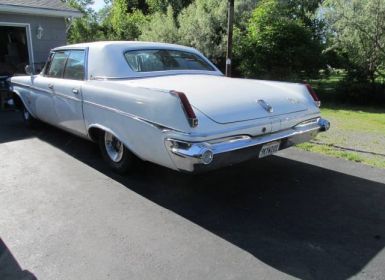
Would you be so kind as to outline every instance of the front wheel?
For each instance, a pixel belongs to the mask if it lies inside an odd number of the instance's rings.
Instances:
[[[126,173],[132,169],[134,165],[135,159],[134,154],[127,149],[122,142],[118,139],[112,134],[108,132],[102,132],[99,137],[99,146],[103,158],[112,169],[121,174]]]
[[[31,114],[25,106],[23,105],[21,109],[22,117],[25,124],[28,128],[35,128],[38,122],[38,120],[31,115]]]

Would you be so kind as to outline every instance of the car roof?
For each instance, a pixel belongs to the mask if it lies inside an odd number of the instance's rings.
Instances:
[[[115,47],[113,48],[119,47],[127,49],[136,48],[147,48],[157,47],[175,49],[180,49],[188,51],[196,50],[194,48],[175,44],[155,42],[137,41],[98,41],[96,42],[89,42],[85,43],[73,44],[62,46],[52,49],[55,50],[68,49],[81,48],[104,48]]]
[[[208,72],[222,75],[222,73],[202,54],[197,50],[193,48],[174,44],[161,43],[155,42],[129,41],[101,41],[97,42],[83,43],[63,46],[53,49],[53,51],[63,50],[86,49],[88,58],[87,71],[87,79],[108,78],[128,78],[152,76],[167,75],[175,73],[189,72],[198,73],[196,70],[188,71],[167,71],[145,72],[136,72],[131,69],[124,57],[124,52],[132,50],[155,49],[161,49],[185,51],[199,55],[201,57],[209,64],[213,67],[214,71],[199,71],[206,73]]]

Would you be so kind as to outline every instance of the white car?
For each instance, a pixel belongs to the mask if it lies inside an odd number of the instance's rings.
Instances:
[[[287,147],[312,139],[320,132],[329,129],[329,122],[320,117],[319,99],[309,85],[294,83],[230,78],[226,77],[205,57],[195,49],[178,45],[144,42],[95,42],[60,47],[53,49],[42,72],[36,75],[11,77],[10,81],[16,102],[22,109],[24,121],[29,125],[40,120],[99,143],[103,157],[112,168],[120,172],[125,172],[134,167],[137,158],[180,171],[192,172],[213,169],[255,158],[262,158]]]

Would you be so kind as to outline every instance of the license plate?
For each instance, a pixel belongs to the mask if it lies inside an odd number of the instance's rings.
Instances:
[[[278,141],[274,141],[276,142],[271,142],[264,145],[262,147],[259,154],[259,158],[262,158],[273,154],[279,150],[280,142]]]

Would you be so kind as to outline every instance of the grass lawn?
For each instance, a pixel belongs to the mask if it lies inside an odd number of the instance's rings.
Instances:
[[[385,109],[366,108],[364,107],[325,105],[321,110],[322,116],[331,122],[331,127],[329,131],[320,134],[312,142],[299,145],[299,148],[309,151],[346,159],[382,168],[385,168]]]

